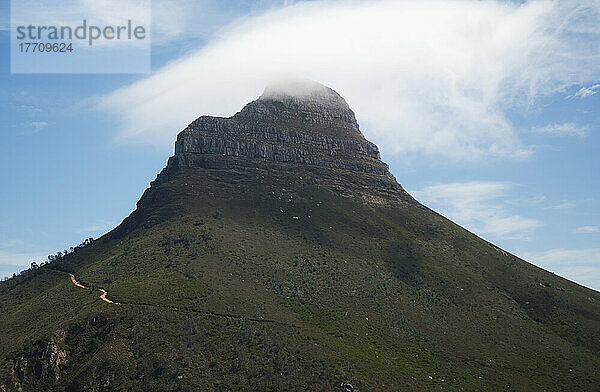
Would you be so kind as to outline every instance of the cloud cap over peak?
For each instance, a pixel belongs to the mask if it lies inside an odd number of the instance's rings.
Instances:
[[[320,83],[308,79],[296,78],[286,78],[268,84],[259,98],[263,100],[283,100],[292,99],[310,101],[325,106],[347,110],[349,109],[347,102],[334,90]]]
[[[230,116],[246,103],[256,98],[268,82],[292,75],[318,80],[339,92],[355,111],[365,136],[381,146],[385,153],[413,154],[418,153],[463,159],[491,156],[524,158],[533,151],[522,142],[507,114],[511,108],[530,105],[540,98],[564,91],[565,87],[574,84],[589,84],[600,78],[600,64],[597,60],[600,30],[592,21],[600,12],[593,1],[565,2],[538,1],[519,4],[497,1],[382,1],[371,2],[303,2],[239,21],[215,36],[207,45],[159,70],[154,74],[101,98],[99,107],[122,120],[119,139],[170,147],[176,133],[201,114]],[[584,34],[588,45],[575,45],[574,40]]]

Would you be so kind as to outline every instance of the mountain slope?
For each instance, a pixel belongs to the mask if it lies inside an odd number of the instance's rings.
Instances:
[[[600,294],[540,269],[497,248],[416,202],[395,180],[381,160],[376,146],[365,140],[347,103],[334,91],[318,84],[304,83],[274,86],[231,118],[200,117],[178,135],[174,155],[138,203],[137,208],[120,226],[95,242],[15,280],[0,284],[0,390],[74,390],[97,391],[124,390],[421,390],[557,390],[600,390]],[[74,286],[66,272],[74,274],[87,289]],[[114,304],[101,301],[99,287],[106,290]]]

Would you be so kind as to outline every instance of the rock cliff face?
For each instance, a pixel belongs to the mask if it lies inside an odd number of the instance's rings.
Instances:
[[[23,385],[32,380],[49,385],[60,382],[62,369],[67,362],[68,354],[64,348],[65,342],[65,331],[57,330],[49,342],[38,341],[33,349],[13,361],[13,365],[11,370],[13,385],[16,390],[28,390]],[[3,390],[1,384],[0,390]]]
[[[254,166],[272,162],[304,165],[353,171],[388,176],[388,166],[380,160],[378,147],[366,140],[361,133],[353,112],[341,96],[327,87],[314,83],[296,83],[289,86],[275,86],[267,88],[261,97],[245,106],[240,112],[230,118],[200,117],[179,134],[175,146],[175,157],[180,166],[214,168],[240,166]]]

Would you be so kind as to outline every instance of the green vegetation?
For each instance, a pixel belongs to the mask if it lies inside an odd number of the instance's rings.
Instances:
[[[293,181],[276,171],[258,170],[242,174],[197,168],[182,170],[168,180],[156,183],[141,201],[138,210],[114,231],[35,270],[28,279],[0,283],[0,390],[99,391],[340,390],[344,382],[362,391],[504,390],[593,391],[600,383],[600,295],[507,254],[406,197],[381,196],[383,202],[367,202],[366,191],[335,192],[319,186],[319,181],[335,183],[335,178],[317,178],[309,172],[295,173]],[[96,288],[103,287],[119,306],[99,301],[98,292],[75,287],[67,276],[50,269],[73,272],[79,280]]]
[[[542,270],[495,247],[421,205],[404,192],[379,159],[376,147],[362,138],[353,115],[338,94],[323,87],[331,106],[307,98],[286,100],[258,99],[229,120],[202,116],[178,136],[176,154],[138,202],[137,209],[116,228],[96,241],[89,239],[0,284],[0,391],[439,391],[595,391],[600,386],[600,294]],[[113,303],[100,300],[105,289]]]

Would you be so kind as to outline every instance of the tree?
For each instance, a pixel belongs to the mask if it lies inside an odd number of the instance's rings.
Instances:
[[[38,268],[38,264],[34,261],[32,262],[31,263],[31,269],[36,269]]]

